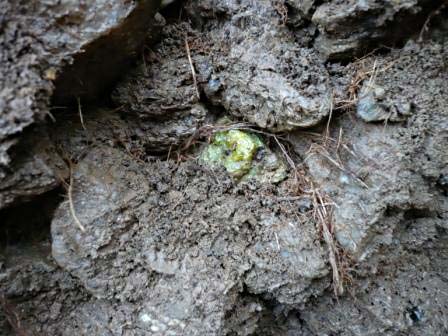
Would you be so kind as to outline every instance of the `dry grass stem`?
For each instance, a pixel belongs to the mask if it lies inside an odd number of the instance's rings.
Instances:
[[[371,70],[365,64],[370,54],[355,62],[355,65],[357,65],[358,69],[353,76],[348,87],[348,100],[341,100],[337,101],[336,106],[333,110],[343,110],[351,108],[357,104],[359,99],[359,92],[361,88],[362,83],[369,77],[368,88],[372,87],[379,73],[387,72],[398,60],[394,60],[390,62],[382,67],[379,67],[377,59],[374,60]]]
[[[325,145],[327,142],[327,138],[329,137],[330,131],[330,126],[332,118],[333,110],[334,93],[332,91],[331,97],[329,110],[329,114],[326,127],[325,141]]]
[[[46,112],[49,117],[52,121],[54,123],[56,122],[56,118],[54,116],[50,111],[49,109],[47,112]]]
[[[75,211],[72,193],[73,193],[73,170],[71,164],[70,167],[70,175],[68,189],[68,197],[70,212],[73,219],[75,223],[83,233],[86,231],[80,220],[78,218]]]
[[[84,120],[82,112],[82,108],[79,96],[77,99],[78,109],[79,116],[82,127],[85,130],[87,130],[84,123]]]
[[[276,136],[274,136],[274,138],[277,144],[285,157],[293,172],[294,172],[295,180],[298,181],[298,171],[296,165],[291,157],[286,150],[286,149],[282,143],[280,142]]]
[[[324,201],[324,198],[321,194],[318,189],[314,188],[314,186],[311,182],[312,190],[312,194],[314,206],[314,216],[318,223],[319,223],[323,238],[327,246],[330,265],[332,269],[333,289],[335,295],[338,296],[344,294],[344,288],[341,279],[341,272],[338,266],[339,254],[335,241],[332,222],[332,202],[329,203]],[[330,210],[326,209],[330,206]]]
[[[185,37],[185,45],[187,56],[190,66],[192,74],[193,81],[195,88],[196,94],[198,99],[200,99],[200,95],[198,87],[196,72],[193,63],[191,56],[190,48],[187,37]]]

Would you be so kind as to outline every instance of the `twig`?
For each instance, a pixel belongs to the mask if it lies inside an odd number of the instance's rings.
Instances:
[[[370,89],[373,83],[376,78],[377,74],[377,59],[374,60],[373,68],[371,72],[371,74],[367,87]]]
[[[360,185],[369,190],[369,186],[363,181],[354,173],[345,167],[343,164],[332,157],[325,147],[322,146],[317,144],[312,144],[308,152],[308,154],[304,160],[305,161],[309,160],[312,156],[319,155],[320,155],[325,158],[332,164],[343,172],[349,175],[355,179]]]
[[[274,233],[276,240],[277,248],[279,252],[281,249],[278,236],[276,232],[274,232]]]
[[[339,153],[340,146],[341,144],[343,131],[342,127],[340,127],[339,132],[339,134],[337,142],[336,151],[334,152]]]
[[[295,201],[305,199],[309,198],[308,197],[304,195],[300,195],[302,196],[292,196],[286,197],[288,196],[282,197],[280,197],[274,198],[278,201]]]
[[[68,196],[70,212],[74,221],[81,231],[84,232],[86,231],[85,228],[80,221],[77,216],[75,211],[72,194],[73,188],[73,172],[71,164],[70,165],[70,181],[68,187]]]
[[[166,161],[169,161],[170,159],[172,148],[172,143],[169,148],[169,151],[168,152]]]
[[[387,65],[382,68],[378,69],[377,59],[374,59],[373,69],[367,70],[365,64],[366,58],[363,58],[355,62],[355,64],[361,64],[361,68],[355,73],[348,88],[349,95],[348,100],[341,100],[337,101],[334,110],[342,110],[353,107],[357,104],[359,98],[358,94],[362,84],[369,75],[370,77],[367,86],[370,89],[378,74],[385,72],[393,66],[398,60],[398,59],[392,61]]]
[[[81,123],[82,126],[84,130],[87,130],[85,126],[83,117],[81,105],[80,99],[78,96],[77,100],[78,106],[78,110]]]
[[[192,76],[196,92],[197,98],[200,99],[200,95],[197,82],[196,73],[191,56],[190,48],[189,46],[188,39],[189,38],[185,37],[185,46],[189,63],[191,68]]]

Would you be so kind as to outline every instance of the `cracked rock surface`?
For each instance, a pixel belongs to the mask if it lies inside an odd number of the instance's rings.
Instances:
[[[82,101],[96,99],[98,95],[103,94],[121,75],[121,71],[128,66],[133,53],[140,49],[147,31],[153,21],[151,17],[157,9],[158,1],[146,0],[137,2],[120,0],[114,1],[99,0],[81,3],[77,1],[6,1],[0,1],[0,59],[1,63],[0,78],[0,109],[1,113],[0,126],[0,178],[6,176],[11,159],[8,152],[17,141],[20,133],[35,122],[42,122],[50,113],[49,104],[55,86],[56,90],[53,98],[61,105],[74,104],[79,97]],[[51,111],[57,117],[57,112]]]

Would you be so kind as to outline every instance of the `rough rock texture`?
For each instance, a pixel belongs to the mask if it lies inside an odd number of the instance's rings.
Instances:
[[[160,118],[178,114],[193,105],[198,98],[187,56],[185,42],[187,37],[197,75],[197,86],[212,104],[224,107],[228,113],[271,130],[279,131],[315,125],[328,114],[331,97],[328,73],[313,50],[295,43],[295,36],[279,21],[279,15],[271,1],[248,1],[242,4],[232,1],[219,3],[215,1],[192,1],[187,4],[186,10],[192,21],[197,22],[192,26],[188,23],[168,25],[162,33],[162,42],[154,48],[155,68],[151,71],[146,71],[143,67],[138,75],[133,74],[118,90],[116,101],[145,117]],[[223,17],[223,20],[208,20],[214,15]]]
[[[22,202],[56,188],[68,176],[68,169],[66,164],[57,152],[56,148],[49,138],[48,134],[42,130],[30,130],[22,142],[15,148],[13,161],[9,168],[9,172],[6,177],[0,180],[0,209],[17,202]]]
[[[351,289],[356,299],[348,297],[336,303],[328,297],[320,299],[313,303],[313,308],[304,310],[301,316],[314,334],[332,333],[340,335],[445,335],[448,329],[446,316],[445,312],[448,306],[447,283],[445,267],[447,252],[446,246],[447,240],[446,229],[442,229],[432,217],[422,217],[417,219],[405,219],[401,221],[395,233],[395,239],[389,248],[382,251],[385,257],[376,269],[370,270],[368,277],[357,280],[357,285]],[[376,264],[371,261],[372,266]]]
[[[448,252],[447,248],[448,180],[448,115],[447,10],[434,12],[419,43],[404,41],[401,27],[408,18],[415,23],[407,26],[418,34],[421,29],[419,19],[438,7],[441,2],[399,1],[268,1],[200,0],[168,5],[159,19],[160,39],[151,34],[142,63],[119,84],[112,94],[115,107],[83,107],[84,126],[76,108],[58,116],[56,123],[30,130],[17,157],[16,175],[0,194],[10,206],[0,210],[0,327],[8,317],[11,332],[48,335],[261,335],[265,336],[364,335],[448,335]],[[290,165],[288,179],[276,185],[251,181],[237,182],[222,169],[202,166],[198,159],[211,134],[197,132],[224,115],[256,123],[265,144]],[[400,36],[400,48],[367,55],[359,61],[354,58],[359,52],[392,41],[391,36]],[[332,43],[334,55],[346,57],[344,65],[326,61],[321,49],[323,37]],[[69,183],[67,165],[70,160],[73,176],[69,195],[55,184],[59,174]],[[333,289],[336,274],[340,275],[346,291],[336,299]],[[320,13],[327,13],[330,21],[313,22]],[[188,55],[189,49],[196,75],[196,87]],[[188,150],[179,145],[193,137]],[[298,129],[274,136],[271,131]]]
[[[212,98],[215,103],[219,101],[229,113],[247,120],[261,127],[276,131],[289,130],[299,127],[308,127],[316,124],[324,118],[329,112],[331,97],[328,74],[314,51],[302,45],[295,43],[294,36],[282,23],[277,10],[271,1],[249,1],[242,5],[230,2],[224,14],[232,18],[212,31],[209,26],[205,30],[211,30],[210,39],[221,44],[225,58],[221,56],[216,57],[213,63],[218,65],[219,69],[215,75],[224,87],[219,98]],[[213,8],[204,8],[210,12]],[[195,2],[198,7],[201,2]]]
[[[58,19],[74,28],[70,35],[66,33],[58,31],[53,34],[46,35],[48,41],[54,41],[65,42],[64,46],[65,66],[61,71],[54,84],[56,89],[53,97],[56,102],[70,100],[74,96],[83,100],[94,100],[99,95],[107,92],[116,81],[138,56],[148,30],[155,21],[153,17],[160,4],[160,0],[124,1],[112,1],[97,0],[80,10],[78,4],[70,3],[70,7],[66,6]],[[74,34],[77,39],[70,38]]]
[[[154,47],[155,51],[151,51],[145,58],[145,63],[128,74],[125,80],[114,90],[113,97],[116,104],[120,106],[127,116],[133,119],[137,116],[138,123],[136,124],[147,143],[148,150],[156,152],[165,151],[174,146],[179,146],[195,133],[206,120],[208,109],[202,104],[192,78],[192,73],[186,50],[184,35],[186,26],[175,26],[163,27],[159,43]],[[200,58],[205,62],[206,58]],[[152,64],[149,68],[147,64]]]
[[[42,180],[34,180],[30,186],[23,186],[26,179],[32,179],[35,174],[46,175],[50,174],[40,161],[32,162],[34,154],[17,160],[30,162],[26,168],[21,170],[21,175],[14,175],[14,170],[22,163],[14,162],[10,168],[11,159],[8,150],[17,142],[19,134],[33,123],[42,121],[50,112],[48,104],[53,90],[52,80],[56,86],[55,100],[59,103],[76,103],[77,97],[83,102],[104,93],[122,73],[141,46],[149,27],[153,21],[151,18],[158,5],[158,1],[149,0],[139,1],[92,1],[81,4],[77,1],[56,1],[0,1],[0,8],[0,128],[0,177],[2,185],[8,185],[7,193],[15,193],[14,188],[21,189],[26,188],[31,193],[33,189],[37,192],[48,189],[56,181]],[[11,186],[12,180],[22,179],[21,186]],[[51,111],[57,119],[61,110],[55,110]],[[26,171],[32,165],[33,173]],[[25,180],[24,174],[30,174]],[[0,207],[7,205],[0,202]]]
[[[14,248],[10,248],[6,255],[8,262],[0,272],[0,285],[2,289],[2,293],[8,300],[0,299],[2,307],[11,318],[19,310],[17,317],[20,327],[0,329],[0,335],[17,335],[20,331],[24,335],[67,335],[76,334],[82,324],[83,317],[80,313],[87,310],[89,296],[79,285],[76,280],[66,272],[60,269],[48,257],[48,243],[46,249],[41,246],[34,248],[24,245],[20,245]],[[90,326],[84,328],[82,334],[86,335],[90,332],[97,334],[105,329],[98,319]],[[97,303],[94,308],[98,310],[102,303]],[[17,303],[14,298],[21,298]]]
[[[443,1],[434,0],[409,0],[399,1],[377,0],[344,0],[342,1],[328,1],[317,7],[311,18],[312,22],[318,27],[320,33],[315,42],[316,49],[328,58],[333,59],[349,58],[364,54],[368,51],[377,47],[379,42],[386,46],[403,41],[403,39],[418,31],[423,24],[430,10],[436,8],[441,5]]]
[[[447,203],[445,182],[448,166],[447,146],[448,114],[447,99],[448,95],[446,63],[448,48],[447,39],[424,46],[410,43],[402,50],[394,52],[381,60],[373,86],[383,88],[387,94],[379,100],[368,103],[396,106],[404,101],[412,107],[408,120],[398,124],[368,124],[353,115],[346,114],[336,119],[332,124],[334,144],[322,147],[322,138],[308,139],[313,143],[311,153],[297,146],[296,150],[303,155],[308,155],[305,161],[314,179],[336,202],[334,220],[337,240],[357,261],[355,287],[351,289],[356,299],[348,297],[336,303],[326,296],[310,304],[301,315],[315,334],[362,335],[370,334],[401,335],[444,335],[447,331],[447,321],[444,312],[448,304],[446,273],[443,265],[446,260]],[[303,142],[304,136],[297,133],[295,143]],[[358,104],[367,104],[361,96]],[[385,72],[380,70],[393,63]]]
[[[122,149],[93,141],[93,145],[85,156],[78,161],[74,173],[73,203],[79,219],[87,231],[81,232],[74,221],[67,201],[56,211],[52,225],[53,256],[58,264],[80,280],[86,290],[95,297],[110,302],[117,300],[125,307],[139,306],[130,319],[130,327],[149,331],[189,335],[226,334],[238,326],[258,317],[264,309],[263,303],[256,297],[251,298],[243,293],[255,294],[293,307],[322,291],[328,285],[325,281],[319,286],[312,283],[328,274],[325,258],[325,251],[321,246],[315,224],[312,220],[300,219],[295,213],[299,201],[282,201],[282,191],[273,186],[237,185],[223,172],[212,172],[191,162],[179,165],[157,161],[144,164],[136,160]],[[245,332],[238,330],[241,335],[250,334],[256,324]]]
[[[340,206],[335,210],[336,236],[343,247],[355,253],[365,253],[364,247],[375,248],[374,238],[379,231],[384,238],[386,231],[391,235],[397,218],[391,218],[392,222],[386,225],[388,212],[414,210],[431,212],[438,211],[438,205],[436,201],[447,172],[448,155],[444,149],[447,145],[448,113],[447,103],[448,89],[445,84],[448,79],[446,68],[447,46],[446,41],[425,46],[421,46],[411,42],[403,50],[395,52],[380,61],[371,91],[380,88],[387,93],[380,99],[373,95],[369,102],[364,99],[365,88],[372,82],[371,78],[366,78],[358,104],[358,115],[361,105],[370,104],[370,110],[379,105],[399,106],[404,105],[410,106],[410,115],[407,120],[400,124],[370,124],[354,119],[354,115],[346,114],[337,119],[332,126],[334,130],[332,145],[327,148],[323,147],[319,141],[313,144],[313,149],[306,159],[306,163],[315,181],[322,185]],[[306,141],[307,137],[297,133],[295,137],[299,152],[305,156],[310,146]],[[387,112],[393,117],[395,109]],[[370,62],[372,67],[375,62],[373,57]]]

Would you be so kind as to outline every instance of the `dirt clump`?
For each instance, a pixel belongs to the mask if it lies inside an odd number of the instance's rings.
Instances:
[[[136,108],[139,113],[149,114],[159,113],[172,105],[172,109],[183,110],[185,104],[192,104],[198,98],[196,90],[200,90],[212,104],[224,107],[227,112],[236,117],[243,118],[263,128],[279,131],[315,125],[328,114],[330,103],[329,77],[320,60],[312,49],[296,45],[294,35],[284,26],[279,23],[277,11],[270,1],[258,1],[240,5],[231,1],[217,5],[209,1],[196,1],[186,4],[186,13],[198,24],[191,26],[186,21],[177,28],[176,24],[167,26],[162,33],[163,38],[161,43],[155,47],[154,56],[161,60],[161,68],[167,70],[146,73],[140,70],[140,80],[135,80],[135,76],[130,78],[119,92],[130,92],[129,98],[120,95],[117,102],[131,105],[135,110],[136,93],[144,90],[143,94],[138,94],[141,105]],[[186,42],[190,44],[192,60],[197,72],[197,84],[199,88],[195,87],[186,53]],[[210,18],[211,13],[229,19],[204,21]],[[132,88],[139,83],[148,83],[148,86]],[[173,30],[181,30],[186,33],[172,35]],[[170,73],[182,70],[182,75],[177,74],[173,77]],[[173,97],[175,92],[181,95]]]
[[[128,321],[135,328],[189,334],[225,334],[224,330],[235,328],[231,323],[243,323],[233,310],[238,308],[248,320],[256,320],[264,310],[264,303],[255,296],[250,301],[245,292],[276,300],[292,307],[323,290],[328,285],[311,286],[315,279],[326,277],[327,272],[324,250],[321,245],[316,224],[310,219],[296,217],[296,210],[301,201],[282,200],[283,192],[275,186],[237,183],[222,170],[213,171],[196,163],[182,163],[178,166],[171,162],[139,162],[122,149],[94,142],[88,153],[79,159],[74,170],[73,204],[78,217],[87,231],[81,232],[74,221],[66,200],[56,212],[52,224],[52,254],[58,264],[81,282],[88,292],[96,298],[110,302],[118,300],[123,306],[134,307]]]

